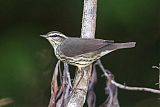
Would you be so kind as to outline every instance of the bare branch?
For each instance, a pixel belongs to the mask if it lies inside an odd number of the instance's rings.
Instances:
[[[91,74],[92,69],[92,65],[90,65],[84,68],[79,69],[81,70],[77,70],[80,72],[77,72],[74,83],[74,87],[75,89],[73,90],[73,94],[72,94],[66,107],[82,107],[85,101],[87,93],[89,82]],[[83,16],[82,20],[81,37],[84,38],[93,38],[95,37],[96,21],[96,16],[97,4],[97,0],[84,0]]]
[[[153,66],[151,67],[159,70],[159,82],[155,84],[158,85],[159,85],[159,90],[160,88],[160,64],[159,62],[159,66]]]
[[[71,97],[69,99],[69,101],[68,101],[66,106],[64,107],[82,107],[84,103],[86,98],[87,92],[88,87],[91,73],[91,71],[88,71],[92,69],[91,67],[93,66],[89,66],[87,67],[86,67],[82,70],[77,73],[75,78],[74,85],[75,88],[73,88],[73,92],[71,93]],[[83,78],[82,76],[83,73]]]
[[[132,87],[124,85],[121,84],[116,82],[117,81],[112,80],[111,83],[122,89],[136,91],[144,91],[153,93],[160,94],[160,90],[153,89],[151,88],[137,87]]]
[[[96,21],[96,17],[97,5],[97,0],[84,0],[83,15],[82,21],[81,36],[83,38],[95,38]]]
[[[138,87],[132,87],[124,85],[121,84],[116,82],[115,80],[110,77],[110,75],[113,75],[105,71],[109,71],[105,69],[102,64],[100,60],[99,60],[95,63],[98,65],[99,65],[105,76],[106,77],[108,78],[106,79],[112,80],[110,82],[119,88],[127,90],[138,91],[144,91],[153,93],[160,94],[160,90],[152,89],[152,88]]]

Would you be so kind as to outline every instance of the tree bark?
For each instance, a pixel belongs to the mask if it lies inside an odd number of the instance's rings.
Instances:
[[[90,65],[82,69],[78,72],[75,78],[74,88],[75,86],[76,88],[74,91],[73,89],[73,93],[70,98],[66,106],[67,107],[83,107],[83,106],[85,102],[88,89],[89,81],[91,76],[92,66],[93,65]],[[83,13],[82,21],[81,36],[83,38],[95,38],[96,21],[97,2],[97,0],[84,0],[84,4]]]

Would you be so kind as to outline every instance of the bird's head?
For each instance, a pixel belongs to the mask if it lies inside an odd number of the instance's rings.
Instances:
[[[40,36],[45,38],[51,43],[53,47],[60,45],[67,37],[63,34],[57,31],[52,31],[50,32],[45,35],[40,35]]]

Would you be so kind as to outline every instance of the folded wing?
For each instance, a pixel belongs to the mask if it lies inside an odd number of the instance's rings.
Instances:
[[[70,38],[66,39],[62,44],[61,43],[60,50],[65,56],[72,57],[83,54],[95,51],[100,49],[106,46],[107,45],[109,45],[115,42],[111,40],[109,40],[95,39],[79,38]]]

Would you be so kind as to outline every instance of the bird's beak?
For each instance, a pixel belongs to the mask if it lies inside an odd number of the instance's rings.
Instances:
[[[39,35],[42,37],[47,38],[47,35]]]

